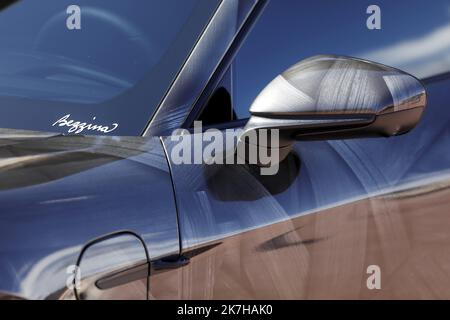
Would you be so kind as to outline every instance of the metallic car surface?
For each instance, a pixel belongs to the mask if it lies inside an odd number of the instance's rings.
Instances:
[[[303,142],[298,142],[275,176],[259,176],[259,170],[241,165],[192,165],[187,166],[171,165],[179,211],[182,253],[187,256],[196,252],[190,264],[181,269],[155,276],[153,283],[179,284],[166,292],[165,298],[209,299],[274,298],[448,298],[449,274],[447,268],[450,262],[446,249],[450,243],[446,210],[449,204],[449,149],[450,145],[449,116],[446,106],[449,78],[427,81],[426,86],[429,97],[429,106],[418,126],[407,135],[386,139],[367,139]],[[369,291],[366,285],[366,268],[374,263],[383,269],[383,290]],[[169,153],[174,144],[170,139],[165,139],[164,144]],[[156,295],[164,294],[151,287],[151,292]]]
[[[319,55],[300,61],[279,75],[266,86],[255,99],[250,108],[251,115],[240,138],[241,142],[262,148],[277,148],[281,161],[287,156],[296,140],[316,140],[395,136],[407,133],[417,125],[425,109],[427,100],[424,86],[417,78],[402,71],[373,62],[351,57],[331,55]],[[246,138],[271,129],[279,129],[279,138],[274,146],[265,139],[249,142]]]
[[[411,75],[399,70],[371,61],[351,57],[331,55],[317,55],[301,61],[292,66],[278,76],[263,89],[250,107],[250,114],[258,116],[322,116],[326,115],[331,116],[355,114],[372,116],[416,108],[422,108],[426,98],[424,89],[420,81]]]
[[[130,229],[145,240],[152,262],[151,270],[157,274],[166,269],[175,268],[184,262],[171,261],[180,252],[174,197],[167,164],[159,138],[119,137],[62,137],[46,133],[1,129],[0,143],[4,160],[1,197],[8,200],[2,201],[1,220],[2,238],[0,242],[2,277],[0,281],[0,292],[7,298],[74,298],[73,290],[67,290],[68,267],[75,264],[83,247],[91,240],[112,233]],[[224,0],[211,20],[159,109],[152,125],[158,129],[152,133],[160,134],[176,127],[188,116],[192,105],[219,66],[226,52],[237,40],[235,36],[257,3],[262,1],[247,0],[243,1]],[[178,112],[173,111],[174,104],[165,105],[169,101],[182,102]],[[159,118],[169,126],[156,126]],[[61,242],[53,243],[58,237],[65,237]],[[179,114],[178,121],[172,121],[174,114]],[[169,261],[155,261],[165,257],[170,257]],[[127,262],[139,264],[133,257]],[[112,297],[106,293],[103,297]],[[230,28],[223,28],[224,23]],[[115,274],[108,272],[106,276]]]
[[[126,137],[34,136],[29,133],[6,131],[0,138],[0,249],[0,291],[26,298],[58,298],[66,286],[67,268],[75,264],[83,246],[93,239],[119,230],[130,230],[143,237],[151,260],[179,254],[178,233],[173,191],[167,163],[159,138]],[[129,262],[139,262],[131,254]]]
[[[175,145],[169,137],[160,138],[151,135],[168,135],[197,116],[197,102],[207,98],[208,85],[227,70],[233,56],[226,56],[242,38],[237,35],[261,1],[224,0],[172,85],[153,120],[142,137],[110,137],[58,136],[53,134],[0,129],[0,298],[55,299],[76,299],[93,298],[119,299],[124,298],[176,299],[325,298],[449,298],[450,272],[448,217],[450,175],[450,120],[447,108],[449,75],[427,80],[428,106],[419,125],[407,135],[386,139],[369,139],[297,142],[275,176],[261,176],[258,167],[247,165],[176,165],[169,156]],[[382,267],[382,291],[369,291],[366,285],[367,267],[373,264]],[[72,279],[68,267],[79,265],[83,282],[78,290],[71,289]]]

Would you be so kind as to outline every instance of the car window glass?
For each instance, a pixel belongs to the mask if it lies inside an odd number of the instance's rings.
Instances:
[[[141,133],[218,5],[219,0],[135,0],[131,1],[115,0],[48,0],[42,1],[22,0],[0,9],[0,102],[0,127],[40,130],[58,130],[51,124],[65,115],[70,115],[70,120],[102,126],[117,124],[116,135],[136,135]],[[105,133],[91,130],[90,134]]]
[[[258,94],[271,80],[290,66],[303,59],[318,54],[331,54],[346,55],[364,58],[398,68],[422,78],[450,71],[450,0],[434,0],[431,6],[429,1],[417,0],[399,1],[383,0],[379,1],[353,0],[340,1],[326,0],[308,1],[300,0],[271,0],[267,6],[237,55],[234,65],[233,104],[238,118],[245,118],[249,116],[248,109],[252,102]],[[368,30],[367,21],[371,15],[366,12],[369,6],[375,3],[380,9],[380,29]]]

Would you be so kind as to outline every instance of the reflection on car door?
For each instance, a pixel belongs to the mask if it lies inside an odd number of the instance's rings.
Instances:
[[[275,176],[261,176],[257,168],[246,165],[177,165],[172,162],[171,167],[178,207],[182,252],[191,259],[189,265],[176,271],[163,273],[157,280],[175,284],[170,296],[189,299],[304,298],[408,298],[431,297],[450,298],[448,291],[443,289],[450,284],[450,278],[447,272],[450,258],[445,249],[450,243],[445,209],[448,203],[450,133],[448,128],[449,116],[445,109],[449,80],[428,81],[429,107],[421,123],[409,134],[395,138],[305,142],[298,142]],[[380,290],[370,290],[367,285],[368,267],[374,265],[380,267],[382,279]],[[163,143],[169,155],[174,145],[169,137]]]

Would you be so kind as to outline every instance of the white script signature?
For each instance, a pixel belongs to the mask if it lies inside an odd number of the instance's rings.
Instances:
[[[69,119],[71,115],[67,114],[55,122],[52,126],[69,127],[68,133],[73,133],[78,134],[84,131],[84,130],[101,132],[104,133],[109,133],[115,130],[119,125],[116,123],[114,123],[110,126],[101,125],[72,120],[73,119]],[[97,119],[94,116],[92,120]]]

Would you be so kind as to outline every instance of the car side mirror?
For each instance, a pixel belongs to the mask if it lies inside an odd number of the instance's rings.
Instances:
[[[251,117],[244,129],[239,142],[250,143],[244,138],[254,131],[279,129],[279,141],[277,145],[281,160],[288,155],[295,140],[320,140],[371,137],[389,137],[406,133],[415,127],[423,113],[427,99],[424,87],[418,79],[400,70],[376,63],[351,57],[320,55],[299,62],[278,76],[264,88],[254,101],[250,108]],[[270,149],[272,145],[270,139],[257,139],[257,147]]]

